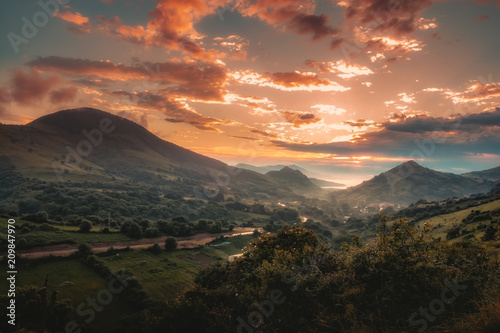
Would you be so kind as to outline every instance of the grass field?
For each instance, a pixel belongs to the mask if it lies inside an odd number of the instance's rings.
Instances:
[[[112,256],[100,256],[99,260],[105,263],[112,272],[124,269],[130,272],[141,284],[151,300],[156,301],[172,300],[193,284],[196,274],[203,268],[215,262],[227,260],[229,255],[240,253],[242,248],[254,237],[250,235],[232,237],[224,239],[223,245],[210,246],[172,251],[163,251],[157,256],[143,249],[139,250],[120,251]],[[75,309],[71,317],[83,326],[85,317],[78,317],[76,309],[82,302],[86,303],[88,297],[95,298],[99,291],[107,288],[108,282],[90,268],[81,263],[75,258],[61,258],[52,260],[40,259],[36,260],[18,259],[16,263],[18,272],[16,283],[17,289],[31,285],[42,287],[48,273],[48,295],[57,290],[58,300],[69,299]],[[116,331],[117,327],[124,324],[120,319],[133,311],[129,304],[122,301],[119,295],[101,312],[96,312],[96,318],[88,326],[88,330],[101,332]],[[7,280],[3,278],[0,282],[2,290],[8,290]]]
[[[15,218],[16,234],[16,243],[19,248],[28,248],[36,246],[52,245],[57,244],[80,244],[94,242],[102,242],[125,241],[133,240],[129,237],[119,232],[111,232],[107,234],[99,233],[100,227],[94,227],[90,233],[77,233],[78,227],[53,225],[52,223],[51,226],[60,229],[56,231],[48,231],[34,230],[28,233],[22,234],[19,232],[21,227],[24,223],[40,226],[42,224],[21,220]],[[8,219],[4,218],[0,218],[0,237],[6,238],[7,230]]]
[[[126,269],[133,273],[134,277],[141,283],[146,293],[150,296],[152,300],[161,300],[172,299],[179,295],[183,290],[193,285],[194,278],[201,269],[219,260],[227,260],[229,255],[240,253],[242,248],[252,239],[252,236],[237,236],[226,239],[230,244],[214,247],[210,246],[186,250],[180,250],[169,252],[163,251],[158,255],[154,255],[144,250],[124,251],[116,255],[107,257],[99,258],[112,270]]]
[[[79,317],[76,312],[76,308],[89,297],[95,298],[99,291],[107,288],[108,282],[91,269],[74,259],[64,259],[50,262],[43,262],[36,260],[22,260],[17,262],[16,288],[21,288],[31,285],[42,287],[48,273],[47,293],[49,298],[53,291],[57,291],[57,300],[70,299],[75,310],[70,317],[83,325],[83,320],[88,317]],[[95,320],[89,323],[89,327],[100,331],[107,331],[110,324],[119,322],[118,318],[120,318],[123,314],[131,311],[128,305],[116,298],[101,312],[96,312],[96,316]],[[0,289],[7,290],[6,280],[2,279],[0,283]],[[117,320],[110,321],[109,318],[116,318]]]
[[[423,226],[424,222],[435,228],[433,231],[435,237],[441,237],[442,239],[446,239],[446,234],[449,229],[455,224],[460,224],[462,220],[470,214],[472,210],[486,211],[493,210],[500,208],[500,199],[489,203],[448,214],[441,215],[417,222],[417,226]],[[485,222],[478,222],[476,223],[467,224],[467,228],[470,229],[477,227],[481,223]],[[485,233],[481,231],[477,231],[475,235],[478,239]],[[461,236],[451,241],[458,241],[464,238]]]
[[[457,225],[473,211],[491,211],[500,208],[500,199],[489,203],[448,214],[438,216],[417,222],[417,226],[423,227],[424,222],[434,227],[433,234],[436,238],[441,237],[442,240],[446,239],[447,232],[455,225]],[[500,240],[494,240],[482,243],[486,246],[486,250],[492,262],[493,261],[500,260]],[[477,241],[484,235],[484,231],[480,230],[475,230],[472,232],[450,240],[450,242],[456,242],[467,239],[471,235],[473,235]],[[471,231],[477,228],[479,224],[484,223],[489,224],[489,221],[480,221],[465,225],[465,229]]]

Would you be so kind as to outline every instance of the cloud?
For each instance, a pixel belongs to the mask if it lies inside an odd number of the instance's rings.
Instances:
[[[356,120],[348,120],[343,123],[352,127],[365,128],[374,126],[375,122],[370,120],[360,119]]]
[[[145,112],[141,112],[133,111],[127,110],[129,111],[121,111],[117,112],[118,115],[130,120],[138,124],[147,129],[148,129],[148,114]]]
[[[37,72],[32,70],[26,74],[23,70],[15,69],[10,84],[12,100],[22,105],[34,105],[47,95],[50,90],[59,83],[59,78],[55,76],[50,76],[45,78]]]
[[[253,112],[258,113],[265,113],[276,112],[276,105],[266,97],[248,96],[230,93],[225,95],[225,104],[235,104],[250,108],[251,108]]]
[[[55,104],[58,104],[71,102],[75,99],[78,92],[78,88],[74,86],[70,86],[72,87],[63,88],[56,90],[51,91],[50,96],[50,101]]]
[[[216,14],[216,9],[220,6],[229,4],[232,0],[215,0],[210,2],[199,0],[156,0],[157,4],[155,8],[149,14],[149,22],[145,25],[138,25],[134,26],[123,24],[119,19],[109,20],[102,16],[97,18],[105,24],[98,28],[104,32],[116,36],[120,39],[133,43],[146,46],[154,46],[165,47],[172,50],[180,50],[197,59],[208,60],[212,60],[218,53],[215,49],[207,50],[200,45],[196,40],[203,37],[193,26],[205,16]]]
[[[317,40],[322,38],[326,36],[330,36],[338,33],[337,30],[332,28],[327,25],[328,19],[329,18],[324,15],[296,14],[292,19],[288,25],[289,29],[299,34],[313,34],[312,40]]]
[[[11,97],[9,93],[6,88],[2,87],[0,87],[0,104],[9,103],[11,101]]]
[[[305,112],[289,111],[282,111],[281,113],[289,123],[293,124],[293,127],[298,128],[299,128],[303,125],[305,125],[315,123],[320,121],[321,119],[316,117],[314,114]]]
[[[133,103],[135,109],[140,109],[144,111],[158,111],[163,113],[166,121],[173,123],[184,123],[189,124],[201,130],[215,132],[222,132],[214,126],[220,124],[228,124],[230,121],[202,115],[194,110],[185,100],[176,98],[164,93],[157,94],[147,91],[131,92],[119,90],[108,93],[110,97],[125,98]],[[136,117],[130,120],[140,123],[141,119]],[[147,121],[145,127],[147,127]]]
[[[357,76],[374,74],[374,72],[370,69],[368,67],[346,62],[345,60],[339,60],[335,62],[319,62],[311,60],[307,60],[305,63],[307,67],[318,69],[322,73],[336,73],[340,77],[346,79],[352,78]]]
[[[488,83],[484,84],[482,83],[476,82],[471,85],[462,93],[455,94],[452,98],[455,102],[469,102],[467,101],[479,102],[484,100],[493,98],[500,97],[500,83]]]
[[[382,59],[388,58],[384,53],[389,53],[389,59],[396,57],[401,57],[411,52],[417,52],[422,50],[424,45],[419,41],[415,39],[400,38],[398,39],[392,37],[386,36],[381,37],[365,37],[365,45],[366,49],[372,52],[376,53],[375,58],[372,62],[377,60]]]
[[[72,32],[79,34],[85,34],[90,32],[91,26],[89,23],[89,18],[84,16],[78,12],[73,13],[67,12],[62,13],[57,10],[54,12],[54,16],[59,18],[67,22],[67,29]]]
[[[421,51],[425,44],[411,36],[417,31],[425,31],[437,28],[436,18],[423,18],[421,14],[437,0],[424,0],[420,1],[408,0],[351,0],[349,1],[337,1],[338,5],[344,9],[344,20],[341,26],[342,31],[336,39],[331,43],[331,49],[341,49],[346,57],[356,58],[361,54],[368,54],[372,62],[383,60],[389,62],[402,58],[409,53]]]
[[[376,156],[414,158],[447,158],[451,156],[465,156],[472,153],[485,154],[498,154],[498,142],[500,138],[500,107],[492,111],[445,118],[420,116],[408,118],[402,115],[394,122],[389,121],[377,125],[378,130],[355,135],[352,140],[340,142],[304,144],[279,141],[273,141],[274,145],[294,151],[331,154],[339,156]],[[363,126],[367,121],[359,120],[352,122],[346,122],[353,126]]]
[[[332,115],[338,115],[343,114],[347,112],[345,109],[339,108],[333,105],[319,104],[317,104],[310,107],[313,109],[317,109],[318,113],[320,113]]]
[[[324,15],[314,15],[315,5],[315,1],[291,0],[274,1],[260,0],[244,0],[237,3],[234,8],[244,16],[257,17],[262,20],[275,27],[281,27],[285,30],[291,31],[298,34],[312,34],[312,40],[318,40],[328,36],[337,34],[338,30],[328,25],[328,17]]]
[[[478,4],[482,4],[495,3],[497,7],[500,7],[500,0],[475,0]]]
[[[423,92],[432,93],[436,92],[441,94],[445,96],[446,98],[451,99],[454,104],[461,104],[473,102],[479,104],[484,104],[488,100],[496,98],[500,98],[500,82],[483,83],[476,81],[472,81],[468,87],[463,91],[456,91],[451,89],[445,88],[438,88],[434,87],[428,88],[422,90]]]
[[[403,92],[403,93],[398,94],[399,98],[400,96],[400,101],[406,103],[416,103],[414,94],[411,93],[409,94]]]
[[[102,15],[96,15],[96,18],[107,25],[114,26],[116,26],[122,22],[118,16],[115,16],[111,19],[109,19]]]
[[[42,71],[53,72],[86,79],[103,79],[118,82],[126,82],[132,80],[142,83],[142,86],[148,86],[148,82],[158,83],[157,88],[169,93],[173,96],[179,98],[187,98],[204,101],[223,101],[226,93],[225,87],[227,76],[226,69],[216,64],[199,62],[185,63],[169,62],[159,63],[137,62],[132,66],[128,66],[121,63],[115,63],[108,61],[101,61],[73,58],[53,57],[40,57],[28,63],[30,67]]]
[[[231,73],[230,76],[239,83],[261,86],[262,87],[270,87],[285,91],[339,91],[339,92],[348,90],[351,88],[344,87],[337,83],[325,78],[320,78],[316,73],[306,72],[303,73],[298,71],[290,72],[282,72],[258,74],[249,70],[244,71],[236,71]]]
[[[414,32],[417,28],[421,18],[421,13],[433,4],[434,0],[422,0],[418,1],[410,0],[352,0],[348,1],[343,1],[345,8],[344,17],[358,25],[368,26],[375,31],[380,32],[386,32],[397,35],[403,36]]]
[[[220,124],[225,122],[219,119],[211,117],[207,117],[201,114],[190,108],[188,104],[182,101],[174,100],[167,100],[165,104],[164,114],[166,116],[165,120],[169,122],[176,123],[186,123],[191,125],[199,129],[206,131],[217,132],[221,132],[220,130],[214,127],[214,125]]]
[[[84,16],[78,12],[73,13],[69,12],[66,12],[62,13],[58,11],[55,11],[54,16],[63,19],[64,21],[72,23],[78,25],[84,25],[84,24],[89,22],[89,18]]]
[[[216,37],[212,40],[214,40],[214,44],[219,46],[225,49],[230,55],[230,59],[233,60],[246,61],[247,53],[246,49],[250,44],[249,40],[238,35],[230,35],[226,37]]]
[[[0,87],[0,116],[2,116],[6,114],[5,110],[6,112],[5,105],[11,102],[11,97],[9,93],[6,88]]]

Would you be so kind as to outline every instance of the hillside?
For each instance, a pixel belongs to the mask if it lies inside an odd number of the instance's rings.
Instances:
[[[206,197],[230,193],[237,196],[265,198],[269,196],[293,197],[288,188],[256,172],[232,167],[220,161],[204,156],[161,139],[134,122],[97,109],[87,108],[81,108],[61,111],[44,116],[26,125],[20,126],[0,125],[0,144],[2,148],[2,165],[24,177],[36,178],[47,181],[84,181],[111,182],[134,180],[154,185],[161,185],[177,189],[185,189],[186,194]],[[197,194],[193,194],[193,189],[197,190]]]
[[[308,172],[307,170],[296,165],[280,165],[282,164],[277,165],[257,166],[252,165],[243,163],[237,163],[236,167],[245,169],[257,172],[262,174],[266,174],[271,171],[279,171],[286,167],[294,170],[298,171],[307,176]],[[308,176],[309,180],[315,185],[319,187],[329,187],[333,188],[338,187],[344,187],[345,184],[328,181],[316,178],[313,178]]]
[[[270,171],[266,173],[266,177],[282,184],[287,187],[291,190],[297,193],[306,193],[310,192],[319,191],[320,189],[317,185],[313,184],[309,178],[299,171],[286,166],[278,171]]]
[[[488,180],[498,182],[500,181],[500,166],[497,167],[481,171],[470,172],[468,173],[462,174],[462,176],[470,178],[474,178]]]
[[[394,168],[358,185],[336,193],[334,197],[338,202],[343,202],[351,204],[364,203],[364,204],[388,202],[394,204],[407,205],[422,199],[432,201],[445,199],[455,197],[462,197],[477,193],[487,193],[494,187],[495,183],[488,181],[473,179],[449,173],[440,172],[426,168],[413,161],[408,161]]]
[[[294,170],[297,170],[306,175],[307,171],[307,170],[296,165],[286,165],[280,164],[276,165],[256,166],[250,164],[242,163],[237,163],[236,167],[245,169],[257,172],[262,174],[266,174],[270,171],[278,171],[284,168],[284,167],[288,167]]]

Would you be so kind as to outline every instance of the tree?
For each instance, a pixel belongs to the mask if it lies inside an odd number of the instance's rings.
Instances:
[[[484,234],[481,238],[482,241],[488,241],[495,240],[495,236],[498,230],[494,225],[489,225]]]
[[[136,239],[142,238],[143,234],[141,226],[140,227],[136,222],[132,223],[129,229],[126,234],[130,237],[133,238],[138,238]]]
[[[147,252],[148,251],[153,254],[157,255],[161,253],[161,248],[156,242],[155,244],[147,248]]]
[[[84,220],[80,223],[79,228],[79,232],[84,233],[89,233],[92,227],[92,223],[88,220]]]
[[[222,226],[221,222],[217,221],[216,222],[212,222],[212,224],[210,226],[208,231],[211,233],[221,233],[222,231]]]
[[[127,221],[122,224],[120,228],[120,232],[123,233],[132,238],[142,238],[142,229],[140,225],[135,222],[129,221]]]
[[[83,257],[86,257],[92,254],[92,248],[87,244],[80,244],[78,247],[78,249],[77,254]]]
[[[489,267],[489,259],[484,249],[473,243],[462,243],[450,244],[432,238],[429,228],[425,226],[418,231],[408,224],[407,220],[401,219],[389,225],[382,221],[376,244],[366,246],[359,237],[353,240],[351,245],[343,245],[339,251],[332,250],[330,246],[319,240],[314,231],[303,228],[286,226],[275,234],[266,234],[252,241],[245,249],[242,257],[231,263],[209,267],[199,275],[193,288],[165,308],[154,325],[158,325],[157,332],[166,327],[173,331],[204,332],[251,331],[259,325],[258,332],[355,332],[368,331],[368,327],[374,332],[396,332],[408,330],[407,318],[424,305],[435,306],[438,297],[448,297],[442,301],[440,321],[446,321],[470,311],[475,296],[489,292],[488,280],[493,282],[498,273],[497,268]],[[448,296],[453,296],[453,289],[460,295],[460,301],[454,302]],[[419,310],[417,319],[425,318]],[[429,321],[425,322],[429,326],[438,322]]]
[[[43,223],[49,222],[48,221],[49,216],[48,216],[47,212],[43,211],[38,211],[40,212],[36,213],[36,222]]]
[[[155,227],[150,227],[146,229],[144,233],[144,237],[149,238],[155,237],[159,236],[159,229]]]
[[[177,242],[175,238],[170,236],[171,237],[167,237],[165,241],[165,249],[168,251],[173,251],[177,249]]]

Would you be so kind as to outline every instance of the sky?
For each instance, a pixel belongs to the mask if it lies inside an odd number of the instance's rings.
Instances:
[[[310,175],[343,182],[352,185],[410,159],[436,170],[457,173],[487,169],[500,165],[500,0],[329,0],[321,1],[271,0],[57,0],[25,0],[0,3],[0,122],[6,124],[25,124],[45,114],[74,107],[92,107],[123,116],[138,123],[163,139],[230,164],[245,163],[256,165],[296,164],[310,171]]]

